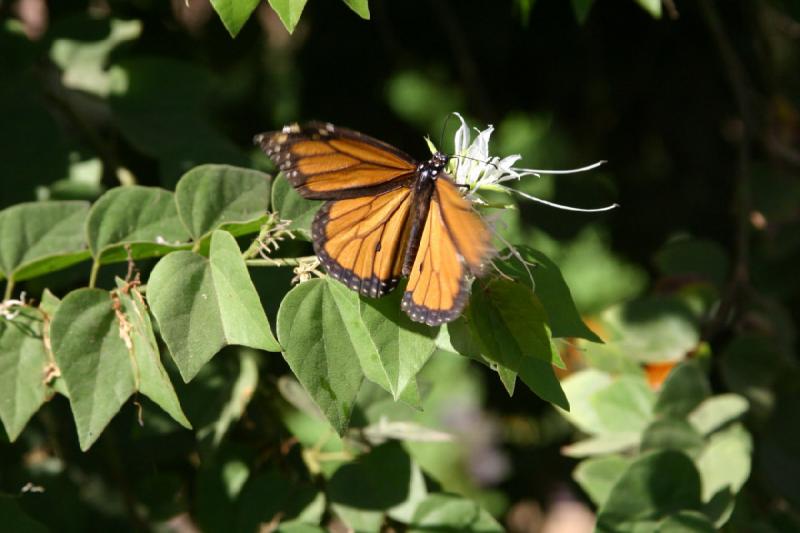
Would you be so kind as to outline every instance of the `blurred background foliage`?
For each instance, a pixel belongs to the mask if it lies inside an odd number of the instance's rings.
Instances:
[[[289,520],[286,532],[310,523],[367,531],[416,518],[422,530],[460,530],[450,518],[471,509],[440,490],[473,498],[510,531],[588,531],[598,518],[598,530],[795,531],[800,527],[800,426],[796,328],[800,305],[800,8],[793,0],[661,1],[561,0],[387,2],[312,2],[286,19],[293,2],[261,2],[233,40],[207,0],[97,0],[0,0],[0,207],[43,199],[96,199],[108,188],[135,183],[173,188],[182,173],[200,163],[227,163],[273,171],[251,142],[253,134],[297,120],[320,119],[364,131],[424,158],[426,134],[437,141],[450,111],[461,111],[473,125],[495,124],[492,154],[521,153],[527,166],[568,169],[604,158],[609,163],[589,175],[529,178],[518,187],[543,198],[589,208],[617,201],[622,208],[600,215],[565,213],[523,201],[513,210],[487,216],[508,241],[541,249],[558,264],[587,323],[606,343],[573,342],[560,346],[569,369],[560,373],[573,410],[562,414],[521,386],[510,398],[491,370],[442,351],[419,376],[426,409],[421,413],[364,391],[352,425],[394,435],[381,422],[402,420],[455,435],[453,442],[386,442],[351,463],[345,446],[310,409],[281,359],[229,348],[178,393],[197,432],[183,430],[143,399],[127,406],[88,453],[80,452],[60,396],[40,411],[18,441],[0,446],[0,513],[33,530],[254,530]],[[36,297],[45,285],[61,295],[85,277],[85,265],[21,286]],[[262,295],[287,290],[291,272],[253,273]],[[385,480],[365,501],[350,497],[348,487],[373,485],[375,475]],[[474,530],[494,531],[492,517],[481,515]],[[272,320],[279,299],[264,299]],[[449,121],[444,149],[457,124]]]

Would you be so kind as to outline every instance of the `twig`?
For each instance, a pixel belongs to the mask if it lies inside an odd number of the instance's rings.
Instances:
[[[705,21],[723,62],[728,83],[732,91],[742,123],[742,130],[738,146],[738,166],[736,176],[734,207],[736,217],[735,240],[735,260],[733,273],[714,318],[706,329],[704,337],[709,338],[722,326],[735,308],[740,295],[749,281],[750,224],[749,219],[752,203],[750,183],[751,151],[751,143],[755,137],[754,132],[758,130],[758,119],[754,107],[754,92],[746,71],[737,54],[727,34],[714,2],[710,0],[700,0],[700,7]]]
[[[247,266],[260,267],[285,267],[287,266],[296,267],[306,262],[313,261],[317,257],[312,255],[313,256],[308,256],[289,258],[276,258],[250,259],[246,260]]]

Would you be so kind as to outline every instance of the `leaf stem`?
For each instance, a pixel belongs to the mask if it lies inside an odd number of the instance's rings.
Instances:
[[[301,256],[303,257],[278,258],[274,259],[270,258],[258,259],[250,259],[246,260],[247,266],[260,267],[278,267],[291,266],[293,267],[298,266],[302,263],[313,260],[317,256]]]
[[[3,301],[8,300],[13,296],[13,292],[15,284],[13,278],[8,278],[6,284]]]
[[[89,281],[88,288],[94,288],[96,284],[98,273],[101,265],[99,261],[95,259],[92,264]]]

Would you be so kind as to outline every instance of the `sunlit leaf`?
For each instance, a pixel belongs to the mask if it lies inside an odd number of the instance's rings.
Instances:
[[[0,211],[0,271],[5,277],[19,281],[35,277],[64,268],[88,258],[83,227],[89,207],[85,202],[63,201],[61,202],[43,202],[19,204]]]
[[[42,335],[44,324],[44,317],[37,309],[29,307],[19,309],[16,318],[10,319],[0,316],[0,391],[0,418],[10,441],[16,440],[31,417],[45,401],[48,393],[48,388],[45,382],[46,368],[49,362]]]
[[[117,314],[117,321],[126,321],[121,325],[130,344],[129,349],[132,355],[138,390],[158,405],[180,424],[187,428],[192,428],[184,413],[169,377],[161,361],[160,353],[144,298],[135,286],[130,287],[122,280],[117,278],[117,295],[124,315]]]
[[[660,18],[662,13],[662,0],[636,0],[638,4],[655,18]]]
[[[247,21],[254,10],[259,4],[260,0],[211,0],[211,4],[219,16],[232,38],[235,37]]]
[[[445,531],[457,531],[467,533],[500,533],[504,531],[503,527],[485,510],[475,502],[459,496],[441,493],[436,493],[430,495],[418,505],[408,529],[409,533],[431,533]]]
[[[368,0],[343,0],[343,2],[362,18],[368,20],[370,19],[370,15],[368,3]]]
[[[748,410],[748,401],[741,396],[729,393],[715,396],[707,399],[700,403],[688,416],[689,421],[699,433],[707,435],[721,427],[727,423],[740,417]]]
[[[114,188],[105,193],[92,207],[86,222],[86,233],[90,249],[96,261],[104,264],[128,260],[128,248],[132,258],[137,259],[163,255],[183,245],[190,237],[180,222],[172,193],[163,189],[152,187],[130,186]]]
[[[233,344],[271,351],[280,351],[279,346],[272,335],[264,310],[250,278],[239,248],[232,236],[223,230],[212,233],[209,259],[189,251],[174,252],[161,260],[152,271],[148,284],[148,299],[159,326],[160,331],[184,380],[188,382],[224,346]]]
[[[100,435],[106,426],[136,389],[136,378],[132,364],[132,357],[120,333],[120,325],[115,314],[110,293],[100,289],[79,289],[68,294],[63,300],[52,320],[51,329],[51,342],[56,361],[61,371],[61,376],[68,391],[73,416],[77,427],[81,450],[87,450]]]
[[[269,4],[277,14],[283,24],[289,33],[292,33],[296,27],[306,3],[307,0],[269,0]]]
[[[752,450],[753,446],[752,438],[742,424],[735,424],[710,436],[708,443],[696,461],[702,481],[702,498],[704,502],[709,502],[719,497],[718,493],[730,495],[730,507],[719,514],[718,526],[727,521],[733,509],[733,498],[739,491],[750,476]]]
[[[610,455],[603,457],[590,458],[579,463],[573,472],[573,478],[589,496],[594,503],[599,507],[605,503],[614,484],[619,480],[630,463],[630,459],[620,455]]]
[[[225,165],[201,165],[184,174],[176,186],[175,199],[178,213],[182,222],[194,240],[199,240],[215,229],[224,229],[235,235],[257,231],[266,214],[270,199],[270,176],[257,171]]]
[[[326,280],[314,279],[294,287],[285,297],[278,312],[277,325],[278,337],[283,348],[283,354],[293,372],[335,429],[341,434],[347,427],[363,376],[358,357],[358,352],[348,332],[346,323]]]

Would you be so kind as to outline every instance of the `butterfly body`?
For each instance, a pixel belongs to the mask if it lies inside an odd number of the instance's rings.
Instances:
[[[257,135],[255,140],[280,168],[304,198],[326,200],[312,222],[312,238],[316,254],[331,276],[365,296],[380,297],[393,290],[404,276],[410,278],[400,306],[413,320],[435,326],[460,316],[468,294],[467,274],[478,274],[490,255],[489,231],[445,171],[449,157],[439,152],[426,161],[418,162],[397,148],[357,132],[323,123],[310,123],[304,126],[290,125],[280,131]]]

